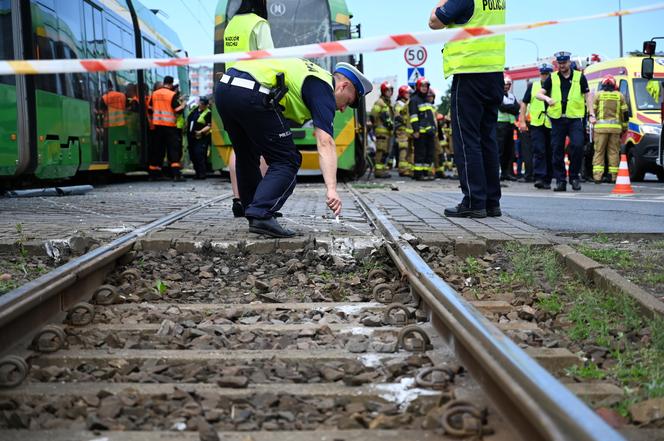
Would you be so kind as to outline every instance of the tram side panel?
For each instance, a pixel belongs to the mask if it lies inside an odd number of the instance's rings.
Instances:
[[[0,76],[0,177],[5,176],[13,176],[16,172],[19,152],[18,139],[17,114],[16,87],[16,78],[13,76]],[[5,30],[12,30],[12,19],[11,0],[0,0],[0,29],[4,30],[0,33],[0,59],[7,60],[14,59],[14,51],[12,33]]]

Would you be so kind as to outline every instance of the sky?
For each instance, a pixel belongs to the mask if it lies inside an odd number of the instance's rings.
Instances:
[[[578,56],[585,57],[595,53],[609,59],[619,56],[618,18],[611,18],[571,24],[554,26],[511,34],[507,35],[507,67],[534,63],[538,53],[540,57],[548,56],[559,50],[567,50]],[[353,18],[352,24],[361,23],[364,37],[415,32],[428,31],[428,18],[437,0],[347,0]],[[190,55],[207,55],[213,52],[213,39],[214,16],[217,0],[140,0],[146,7],[163,10],[169,17],[163,20],[177,32]],[[657,4],[664,1],[626,0],[508,0],[507,24],[526,23],[590,15],[617,10],[620,2],[623,9],[627,9]],[[625,52],[641,49],[643,41],[662,33],[661,29],[664,22],[664,10],[623,18],[623,39]],[[407,65],[404,59],[404,49],[365,55],[365,73],[371,79],[392,76],[398,76],[398,85],[406,83]],[[428,46],[428,59],[424,66],[425,75],[435,89],[445,91],[450,83],[443,79],[441,46]],[[664,50],[664,41],[660,41],[658,50]]]

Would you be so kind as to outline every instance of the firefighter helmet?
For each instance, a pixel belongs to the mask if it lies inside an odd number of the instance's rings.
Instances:
[[[400,86],[398,90],[398,97],[400,98],[404,98],[408,95],[406,94],[410,94],[410,87],[406,85],[402,85],[404,86]]]
[[[602,81],[602,85],[608,87],[612,88],[614,91],[616,88],[616,82],[615,78],[611,75],[606,75],[603,79]]]
[[[390,82],[384,81],[380,86],[381,94],[384,95],[389,90],[393,90],[392,84],[391,86],[389,83]]]
[[[504,74],[504,83],[507,84],[512,84],[513,82],[511,76]]]
[[[429,87],[430,83],[425,77],[421,77],[417,79],[416,84],[416,88],[419,92],[420,87],[424,84],[425,84]]]

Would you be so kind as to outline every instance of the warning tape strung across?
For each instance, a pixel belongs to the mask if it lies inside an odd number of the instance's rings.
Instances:
[[[446,42],[506,34],[518,31],[525,31],[560,24],[566,24],[612,17],[640,14],[664,9],[664,2],[644,7],[588,16],[526,24],[503,25],[483,27],[447,29],[442,30],[355,39],[257,51],[232,53],[195,57],[167,59],[99,59],[65,60],[22,60],[0,61],[0,75],[69,73],[150,69],[171,66],[177,66],[272,58],[316,58],[383,51],[416,45],[442,44]]]

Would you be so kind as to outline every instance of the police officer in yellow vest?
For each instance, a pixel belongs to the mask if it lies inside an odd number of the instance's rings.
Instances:
[[[266,50],[274,48],[270,27],[268,21],[267,0],[242,0],[238,9],[228,23],[224,32],[224,53],[252,51],[257,50]],[[229,159],[229,171],[232,188],[234,195],[232,209],[234,217],[243,217],[244,213],[239,194],[236,172],[236,158],[233,151]],[[268,167],[261,156],[261,172],[264,176]],[[227,62],[225,66],[227,70],[233,67],[234,62]]]
[[[559,52],[555,54],[558,63],[559,71],[542,83],[542,87],[537,93],[536,98],[548,104],[547,112],[552,124],[552,156],[553,176],[556,180],[554,191],[566,191],[566,171],[564,162],[565,140],[569,137],[568,153],[570,161],[569,174],[569,180],[574,191],[581,191],[580,174],[583,154],[584,134],[584,125],[583,121],[586,114],[586,108],[591,110],[589,120],[591,124],[595,124],[595,116],[592,110],[592,102],[586,77],[580,72],[571,69],[571,57],[569,52]]]
[[[338,63],[332,74],[310,61],[302,59],[271,59],[239,62],[222,77],[215,91],[215,101],[225,128],[230,136],[237,159],[237,175],[240,196],[251,232],[277,237],[292,237],[295,233],[282,227],[274,217],[293,191],[302,157],[294,143],[290,127],[312,120],[318,149],[320,166],[326,187],[326,203],[336,216],[341,212],[342,203],[336,189],[337,158],[333,122],[336,110],[343,111],[349,106],[357,109],[363,96],[372,91],[372,84],[354,67],[346,63]],[[262,154],[269,166],[266,176],[261,177],[258,160]]]
[[[375,170],[374,174],[376,178],[389,178],[390,174],[388,170],[387,160],[393,140],[392,135],[394,131],[394,112],[391,101],[393,93],[393,87],[386,81],[380,85],[381,95],[374,104],[370,113],[370,117],[376,138]]]
[[[629,116],[625,98],[616,88],[616,79],[608,74],[601,83],[601,90],[595,95],[593,108],[597,118],[594,128],[594,137],[593,178],[595,183],[601,183],[605,168],[605,155],[608,155],[609,172],[612,182],[616,181],[619,167],[621,135],[627,128]]]
[[[211,140],[210,132],[211,130],[211,112],[209,108],[209,99],[203,95],[199,100],[198,108],[193,111],[188,115],[186,127],[189,155],[195,170],[195,179],[201,180],[206,178],[207,170],[207,163],[208,151]]]
[[[524,118],[521,119],[519,128],[522,132],[526,131],[530,131],[531,144],[533,151],[533,173],[535,180],[534,186],[539,189],[551,189],[551,183],[553,176],[552,160],[551,137],[551,122],[546,113],[546,104],[542,101],[534,98],[542,87],[542,83],[548,79],[553,71],[553,66],[548,63],[544,63],[539,66],[540,80],[534,82],[529,85],[524,95],[521,106],[521,115],[526,115],[526,110],[530,121],[528,126]]]
[[[456,162],[460,179],[460,184],[464,197],[458,206],[445,209],[445,216],[482,218],[501,215],[500,204],[501,192],[499,178],[499,158],[496,134],[498,108],[503,96],[503,74],[505,62],[505,36],[495,37],[448,42],[443,51],[445,78],[454,75],[451,92],[452,131]],[[506,0],[440,0],[430,15],[429,25],[432,29],[488,26],[505,24]]]

